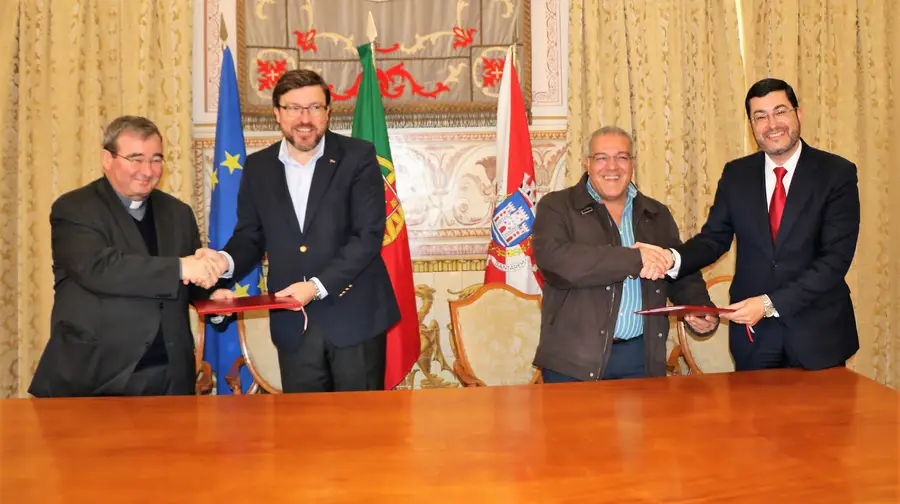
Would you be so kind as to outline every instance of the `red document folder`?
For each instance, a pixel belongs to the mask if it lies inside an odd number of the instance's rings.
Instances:
[[[303,308],[302,303],[292,297],[277,297],[271,293],[265,295],[238,297],[229,300],[197,300],[194,305],[199,315],[204,315],[230,313],[263,310]]]
[[[702,306],[676,305],[678,306],[668,306],[652,309],[636,311],[635,314],[646,315],[655,315],[683,317],[689,315],[704,316],[708,314],[719,314],[733,312],[734,310],[723,308],[718,308]]]

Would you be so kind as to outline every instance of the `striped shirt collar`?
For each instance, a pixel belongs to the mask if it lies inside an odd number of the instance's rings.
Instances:
[[[633,201],[636,196],[638,192],[636,187],[633,183],[629,183],[628,187],[626,191],[626,202],[625,207],[627,208],[631,206]],[[602,204],[603,203],[602,199],[598,193],[593,188],[590,183],[590,178],[588,177],[585,184],[588,192],[593,199],[597,202]]]

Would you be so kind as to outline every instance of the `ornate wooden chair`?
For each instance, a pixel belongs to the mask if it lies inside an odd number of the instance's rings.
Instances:
[[[213,388],[212,373],[210,364],[203,360],[204,347],[205,343],[205,325],[204,321],[197,313],[192,305],[189,309],[189,317],[192,334],[194,335],[195,347],[196,376],[195,387],[195,394],[200,395],[210,394]]]
[[[730,354],[728,330],[728,321],[723,319],[715,332],[708,336],[700,337],[687,329],[684,320],[678,320],[677,327],[679,343],[678,347],[688,366],[690,373],[696,374],[730,372],[734,371],[734,363]],[[721,276],[713,278],[706,283],[711,299],[716,306],[723,307],[730,304],[729,291],[733,276]]]
[[[484,386],[542,383],[541,371],[532,365],[540,334],[541,310],[541,296],[525,294],[505,284],[484,284],[464,299],[449,301],[453,346],[455,355],[454,372],[464,386]]]
[[[263,312],[245,312],[237,314],[237,320],[242,356],[236,359],[231,369],[224,378],[235,395],[242,395],[242,386],[240,374],[240,369],[246,366],[251,375],[253,380],[247,390],[247,394],[262,393],[280,394],[282,390],[280,371],[277,350],[271,338],[268,314]]]

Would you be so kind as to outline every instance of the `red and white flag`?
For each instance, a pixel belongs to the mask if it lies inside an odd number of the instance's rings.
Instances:
[[[492,240],[489,246],[485,277],[485,283],[505,283],[525,293],[540,294],[543,280],[534,262],[532,243],[532,227],[534,222],[536,197],[533,156],[524,103],[512,56],[512,46],[507,52],[502,77],[498,102],[497,135],[497,197],[492,220]]]

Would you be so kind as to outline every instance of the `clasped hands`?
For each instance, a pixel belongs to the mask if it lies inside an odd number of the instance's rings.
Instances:
[[[181,264],[181,272],[182,282],[186,285],[192,283],[205,289],[209,289],[216,284],[221,276],[228,270],[229,266],[228,260],[220,253],[208,248],[200,248],[191,256],[187,256],[180,258]]]
[[[641,278],[652,280],[658,280],[664,278],[666,274],[674,265],[674,257],[671,251],[654,245],[638,242],[631,247],[640,251],[642,262],[642,269],[640,273]]]
[[[669,270],[673,269],[675,260],[673,253],[669,250],[653,245],[639,242],[631,247],[640,250],[642,261],[642,269],[640,273],[641,278],[652,280],[658,280],[664,278]],[[699,316],[689,315],[685,317],[685,321],[697,334],[704,334],[708,333],[714,329],[718,323],[718,317],[712,314],[708,314],[704,316]]]
[[[182,279],[185,285],[192,283],[206,289],[213,287],[222,275],[228,271],[230,265],[225,256],[217,251],[207,248],[196,249],[194,256],[181,257]],[[317,292],[315,284],[309,281],[295,283],[276,293],[275,297],[293,297],[305,305],[313,300]],[[234,291],[222,288],[211,293],[210,299],[217,300],[226,300],[235,298]],[[298,312],[302,308],[297,308],[293,310]]]

